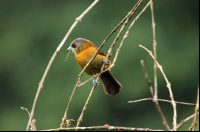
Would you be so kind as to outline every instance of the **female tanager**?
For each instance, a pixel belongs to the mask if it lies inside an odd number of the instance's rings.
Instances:
[[[69,49],[68,47],[68,51],[71,50],[75,53],[75,56],[76,60],[81,68],[83,69],[85,66],[87,64],[97,51],[98,47],[95,45],[90,41],[83,38],[78,38],[71,43]],[[119,93],[122,88],[121,84],[111,75],[110,71],[107,71],[103,73],[100,75],[101,82],[102,81],[105,93],[111,95],[109,96],[114,96]],[[106,57],[106,55],[101,49],[93,60],[88,66],[85,70],[86,73],[90,75],[94,75],[100,72],[102,66],[104,62],[105,64],[104,70],[110,67],[111,64],[109,59],[107,63],[107,61],[105,61]],[[98,81],[97,83],[95,79],[93,79],[93,82],[95,86],[98,85]]]

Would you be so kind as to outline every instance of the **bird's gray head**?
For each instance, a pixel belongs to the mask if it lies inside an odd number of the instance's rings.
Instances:
[[[70,47],[66,50],[68,51],[72,51],[76,54],[78,54],[80,51],[81,47],[86,41],[87,40],[83,38],[80,38],[76,39],[73,41],[72,42],[70,45]]]

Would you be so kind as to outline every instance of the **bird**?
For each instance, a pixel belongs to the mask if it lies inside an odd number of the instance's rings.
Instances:
[[[71,51],[75,54],[75,58],[80,67],[83,69],[86,65],[91,59],[94,56],[98,49],[98,47],[89,40],[82,38],[76,38],[70,45],[70,46],[67,50],[67,51]],[[111,96],[113,96],[118,95],[122,88],[122,86],[117,80],[110,72],[109,70],[103,73],[99,76],[102,82],[104,90],[105,93]],[[106,54],[101,50],[100,49],[96,56],[93,60],[88,66],[85,70],[86,73],[93,76],[101,72],[101,69],[103,65],[104,63],[105,65],[103,69],[104,70],[110,67],[111,65],[111,64],[110,60],[106,61]],[[99,85],[99,82],[96,82],[95,78],[93,78],[93,82],[94,86]]]

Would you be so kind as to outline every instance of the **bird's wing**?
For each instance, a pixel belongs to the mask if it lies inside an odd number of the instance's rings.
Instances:
[[[101,49],[98,53],[99,55],[106,56],[106,55]]]

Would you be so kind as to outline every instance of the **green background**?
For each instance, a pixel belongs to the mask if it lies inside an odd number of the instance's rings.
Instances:
[[[31,111],[32,105],[38,86],[38,84],[51,57],[74,21],[94,0],[0,0],[0,102],[0,130],[25,130],[28,120],[28,114],[19,107],[24,107]],[[153,42],[151,22],[151,16],[150,7],[142,15],[132,28],[120,52],[115,67],[110,71],[123,86],[122,90],[118,96],[110,97],[104,93],[101,83],[96,89],[89,104],[84,116],[83,121],[80,126],[100,126],[107,124],[114,126],[135,127],[140,128],[165,129],[161,119],[152,101],[147,101],[130,104],[127,103],[128,101],[151,97],[150,91],[145,79],[141,65],[140,60],[144,59],[149,76],[153,85],[153,60],[146,51],[139,47],[140,43],[149,49],[153,50],[152,46]],[[167,77],[171,83],[175,100],[179,101],[195,103],[197,96],[197,90],[199,81],[199,0],[154,0],[154,6],[156,30],[158,62],[162,65]],[[133,7],[138,0],[101,0],[82,20],[73,31],[53,63],[44,83],[44,86],[39,96],[35,111],[34,118],[36,121],[37,130],[41,130],[59,127],[71,94],[77,80],[77,75],[82,71],[71,52],[68,60],[64,61],[67,54],[66,51],[72,41],[77,38],[85,38],[90,40],[98,46],[99,46],[111,31],[126,15]],[[68,118],[77,120],[81,112],[87,98],[92,87],[92,80],[89,83],[77,89],[69,109]],[[177,104],[177,123],[194,113],[194,106],[190,106]],[[170,100],[166,83],[160,71],[158,71],[158,97],[162,99],[166,99]],[[161,107],[170,127],[172,128],[173,116],[173,109],[171,103],[160,102]],[[116,36],[116,32],[106,43],[102,50],[106,52]],[[112,60],[121,41],[122,35],[113,50],[111,60]],[[145,0],[132,19],[140,12],[149,0]],[[193,121],[191,120],[183,126],[180,130],[187,130]],[[82,81],[86,80],[91,76],[83,74]],[[196,130],[200,129],[198,124]]]

